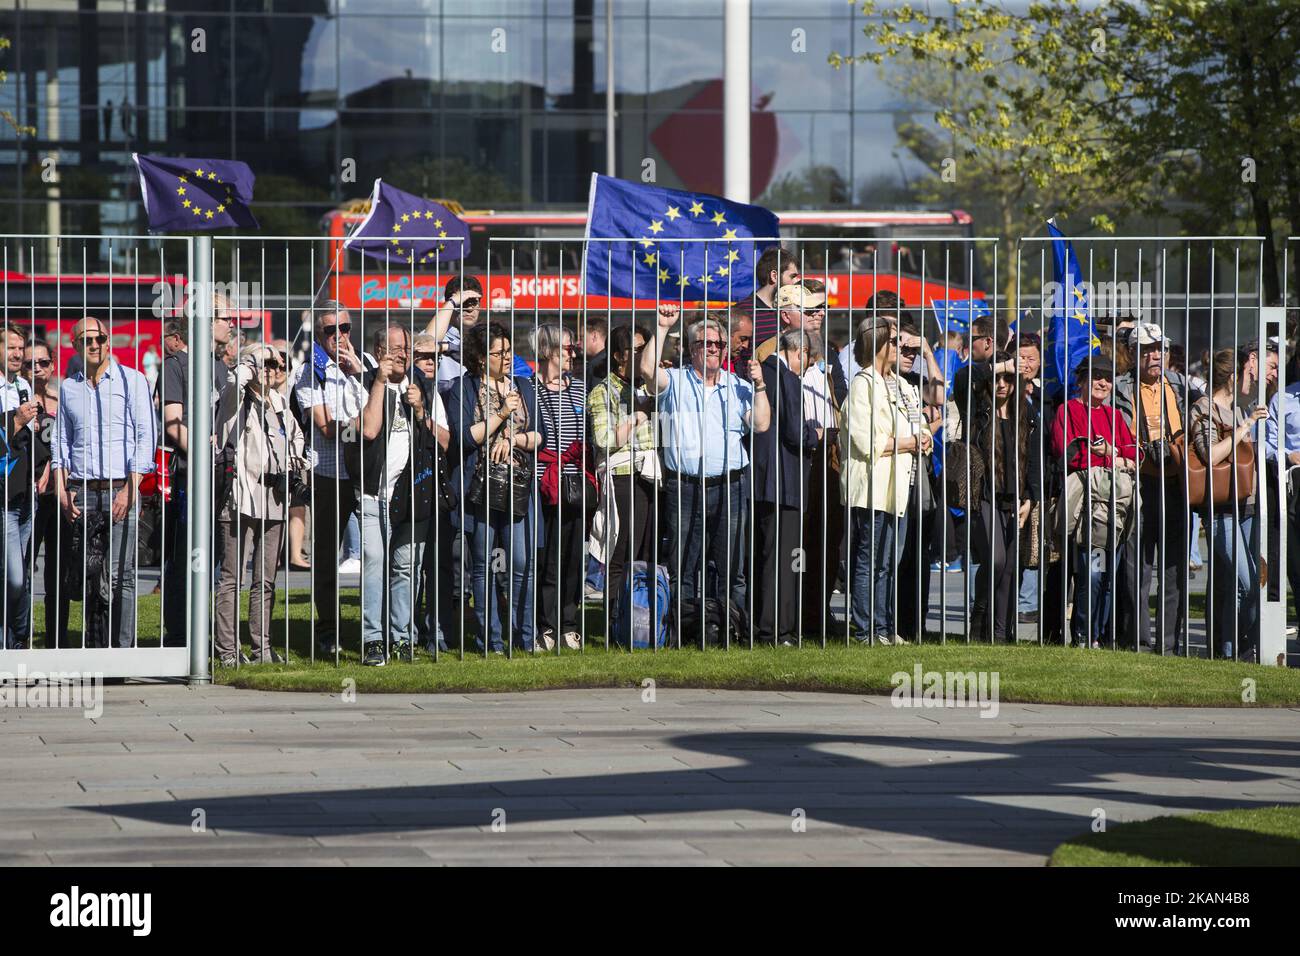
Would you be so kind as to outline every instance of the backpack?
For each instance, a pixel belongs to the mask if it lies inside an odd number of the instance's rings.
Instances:
[[[703,632],[705,646],[721,646],[729,644],[748,643],[750,634],[747,614],[743,604],[732,601],[729,616],[726,603],[712,598],[702,600],[682,600],[680,607],[680,631],[678,638],[680,645],[689,645],[698,643]],[[674,629],[679,624],[675,615],[669,623]]]
[[[649,649],[652,626],[657,647],[667,646],[670,628],[669,613],[671,602],[671,587],[668,569],[663,565],[656,565],[653,597],[647,561],[635,561],[627,574],[622,592],[618,597],[614,616],[611,621],[611,635],[616,643],[625,642],[630,632],[632,649]]]

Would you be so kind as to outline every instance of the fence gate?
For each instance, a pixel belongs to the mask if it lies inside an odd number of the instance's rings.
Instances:
[[[33,402],[37,413],[24,424],[14,421],[3,480],[8,508],[3,543],[7,581],[0,602],[5,638],[0,650],[0,671],[8,678],[187,676],[193,671],[187,624],[189,592],[184,490],[149,473],[134,492],[123,479],[130,470],[153,473],[158,459],[154,391],[163,386],[164,323],[185,315],[194,272],[192,239],[85,235],[0,235],[0,264],[4,277],[0,300],[5,380],[0,387],[0,408],[26,418]],[[93,393],[76,373],[110,356],[115,360]],[[178,412],[172,430],[201,434],[202,422]],[[193,409],[197,375],[189,374],[189,393],[176,399],[180,409]],[[62,465],[63,485],[76,513],[62,509],[55,464]],[[160,572],[169,559],[177,564],[171,576]]]

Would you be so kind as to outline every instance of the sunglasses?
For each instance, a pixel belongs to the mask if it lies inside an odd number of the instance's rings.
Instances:
[[[696,343],[700,347],[704,348],[707,352],[719,352],[723,351],[724,345],[720,340],[715,339],[711,339]]]
[[[269,370],[280,371],[284,369],[284,365],[275,360],[268,360],[263,363],[263,367]]]
[[[92,335],[85,335],[81,337],[82,344],[88,346],[92,344],[104,345],[108,340],[108,336],[105,334]]]
[[[462,309],[466,311],[475,310],[479,308],[480,300],[477,298],[466,299],[462,304]]]
[[[439,353],[437,352],[421,351],[415,353],[415,361],[436,361]]]
[[[323,337],[328,338],[336,334],[346,334],[350,333],[352,327],[351,323],[339,323],[339,324],[322,327],[322,333]]]
[[[39,359],[32,361],[24,361],[23,366],[25,368],[29,368],[38,367],[43,369],[51,366],[53,362],[49,359]]]

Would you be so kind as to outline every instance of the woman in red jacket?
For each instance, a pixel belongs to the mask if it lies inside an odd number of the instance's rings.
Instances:
[[[1096,358],[1079,366],[1080,394],[1058,408],[1052,430],[1053,453],[1066,461],[1067,474],[1094,468],[1134,470],[1137,462],[1137,446],[1128,425],[1111,404],[1114,369],[1108,360]],[[1094,541],[1090,549],[1081,547],[1075,551],[1072,574],[1077,582],[1089,581],[1088,593],[1076,586],[1071,617],[1072,642],[1079,646],[1101,648],[1100,638],[1110,620],[1111,582],[1116,578],[1110,551],[1105,541]],[[1084,494],[1082,521],[1093,512],[1089,494]],[[1084,488],[1090,490],[1090,483],[1085,479]]]

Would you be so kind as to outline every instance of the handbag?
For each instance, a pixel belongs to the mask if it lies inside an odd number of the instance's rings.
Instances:
[[[1189,504],[1194,507],[1206,505],[1211,484],[1213,491],[1213,500],[1209,503],[1214,507],[1231,504],[1234,500],[1233,489],[1235,489],[1235,501],[1245,501],[1255,494],[1255,459],[1253,443],[1244,440],[1236,446],[1234,477],[1233,456],[1229,456],[1222,462],[1214,466],[1211,472],[1193,449],[1187,457],[1187,483]]]
[[[978,501],[981,495],[985,468],[983,456],[979,449],[966,442],[955,442],[945,447],[944,475],[947,485],[947,503],[949,507],[969,510],[973,501]]]
[[[473,475],[465,493],[465,503],[481,515],[495,513],[521,517],[526,514],[534,483],[531,465],[526,456],[517,449],[512,450],[510,460],[503,462],[491,461],[486,441],[480,452]],[[480,393],[476,416],[478,421],[487,420]]]

